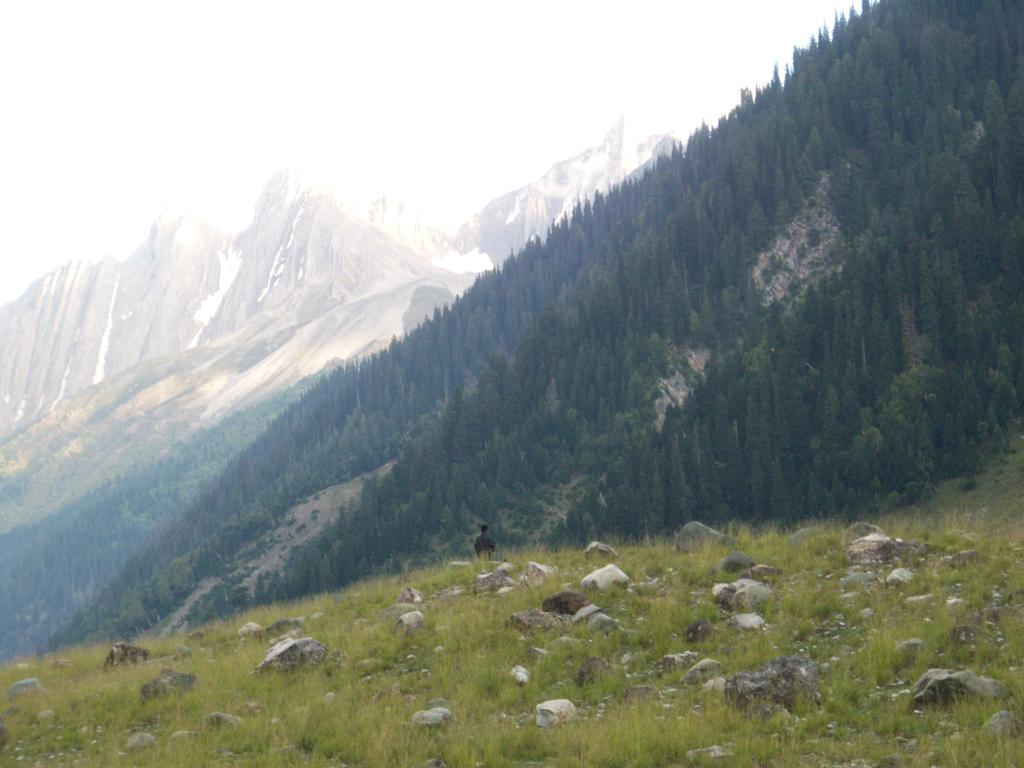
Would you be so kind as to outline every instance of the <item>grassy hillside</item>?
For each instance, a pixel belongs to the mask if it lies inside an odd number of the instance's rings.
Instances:
[[[735,529],[740,550],[783,571],[769,582],[775,593],[762,610],[768,630],[747,632],[730,626],[728,612],[712,603],[711,586],[736,577],[711,572],[727,549],[710,547],[683,554],[667,542],[621,548],[616,561],[633,583],[590,595],[622,628],[602,634],[580,625],[526,634],[508,623],[510,614],[533,607],[601,565],[577,550],[516,552],[510,558],[521,574],[529,559],[554,565],[559,572],[537,588],[519,584],[505,595],[473,593],[474,567],[449,564],[356,585],[342,592],[263,609],[202,629],[202,636],[144,641],[154,658],[138,666],[102,671],[106,647],[83,647],[0,667],[0,689],[29,676],[39,677],[44,691],[9,701],[5,720],[11,739],[0,755],[1,765],[192,766],[414,766],[438,757],[450,766],[662,766],[704,764],[687,751],[719,744],[735,756],[718,763],[742,766],[1010,766],[1024,764],[1024,740],[991,736],[983,724],[998,709],[1022,714],[1024,687],[1018,665],[1024,653],[1024,612],[1010,608],[1024,599],[1024,528],[1020,455],[1012,455],[980,476],[977,487],[964,493],[954,483],[940,488],[931,509],[916,508],[876,520],[888,533],[928,545],[926,555],[902,562],[914,572],[910,584],[841,586],[848,569],[839,523],[822,523],[796,545],[790,531]],[[688,666],[662,672],[662,656],[690,650],[719,661],[725,677],[788,654],[805,653],[819,665],[822,704],[803,703],[764,719],[732,705],[721,692],[680,683]],[[251,673],[267,651],[269,638],[240,639],[236,629],[249,620],[267,626],[278,618],[305,615],[303,632],[322,642],[330,652],[324,664],[295,672]],[[931,667],[966,669],[995,678],[1008,688],[1005,700],[968,701],[915,711],[909,694],[919,676]],[[407,636],[397,634],[383,612],[407,584],[424,593],[425,629]],[[140,703],[140,687],[166,667],[198,676],[194,691]],[[567,697],[578,707],[577,719],[546,731],[534,723],[537,703]],[[412,724],[412,715],[437,696],[446,699],[454,718],[437,730]],[[582,686],[573,681],[579,667],[591,656],[602,656],[612,665],[606,675]],[[702,617],[716,626],[712,639],[687,644],[683,629]],[[980,551],[980,562],[956,568],[945,558],[968,548]],[[241,725],[214,727],[203,719],[214,710],[242,717]],[[126,753],[127,740],[138,730],[154,735],[155,745]],[[638,684],[654,686],[652,699],[628,702],[623,691]],[[895,644],[913,636],[925,642],[916,657],[896,653]],[[950,635],[956,626],[972,626],[977,637],[964,643]],[[529,669],[530,681],[520,687],[509,673],[517,663]],[[1005,608],[995,623],[973,614],[996,604]],[[907,605],[905,597],[932,594],[932,604]],[[438,593],[456,585],[467,590],[446,600]],[[530,655],[531,645],[548,650],[543,658]],[[884,578],[891,566],[872,569]]]

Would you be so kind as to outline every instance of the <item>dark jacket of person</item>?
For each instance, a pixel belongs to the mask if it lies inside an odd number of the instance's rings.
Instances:
[[[493,553],[496,547],[495,541],[488,532],[488,525],[481,525],[481,532],[474,542],[474,549],[478,557],[485,556],[490,557]]]

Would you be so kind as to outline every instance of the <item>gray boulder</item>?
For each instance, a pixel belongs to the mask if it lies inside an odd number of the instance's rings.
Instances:
[[[590,603],[590,599],[583,593],[571,590],[566,590],[557,593],[545,599],[542,605],[544,611],[560,614],[568,615],[572,615]]]
[[[611,666],[608,661],[601,657],[594,656],[587,659],[577,672],[574,679],[578,686],[583,686],[592,683],[611,672]]]
[[[863,521],[858,521],[849,526],[844,532],[841,543],[845,546],[857,539],[873,534],[880,534],[884,536],[885,532],[876,525]]]
[[[587,621],[587,625],[589,629],[595,631],[608,632],[616,630],[620,628],[619,622],[602,611],[598,611],[590,616]]]
[[[128,738],[125,747],[126,751],[132,752],[153,747],[156,743],[156,739],[152,734],[142,731],[133,734]]]
[[[791,711],[800,699],[816,704],[820,703],[821,698],[817,665],[804,655],[780,657],[753,671],[740,672],[728,678],[725,684],[725,698],[736,706],[745,709],[763,703],[776,704]]]
[[[9,686],[7,690],[7,695],[9,700],[13,700],[23,696],[38,693],[42,691],[43,687],[37,678],[33,677],[17,681]]]
[[[691,521],[683,526],[675,535],[674,540],[676,549],[687,552],[696,550],[706,546],[714,545],[735,547],[737,543],[734,537],[724,534],[696,521]]]
[[[141,686],[140,694],[143,702],[156,697],[177,693],[182,693],[192,690],[197,682],[196,676],[188,673],[179,673],[169,669],[164,669],[159,676]]]
[[[618,553],[614,548],[609,545],[599,541],[593,541],[585,548],[584,555],[586,559],[618,559]]]
[[[926,549],[923,545],[892,538],[881,532],[873,532],[855,539],[845,546],[845,552],[850,565],[863,565],[887,563],[895,559],[922,555]]]
[[[693,643],[706,641],[712,637],[714,633],[714,627],[712,623],[705,619],[699,619],[689,624],[685,629],[684,636],[688,643]]]
[[[734,627],[743,630],[759,630],[765,628],[766,623],[764,618],[760,614],[754,613],[740,613],[731,617],[729,623]]]
[[[399,617],[395,623],[395,631],[401,634],[409,635],[423,630],[425,626],[425,618],[423,613],[417,610],[403,614]]]
[[[700,658],[700,653],[693,651],[686,651],[681,653],[670,654],[663,656],[660,662],[661,671],[667,673],[685,667],[693,666]]]
[[[429,709],[416,712],[411,719],[414,724],[427,727],[439,727],[448,724],[452,719],[452,714],[449,709],[442,707],[434,707]]]
[[[268,652],[264,660],[257,666],[256,671],[265,671],[269,670],[290,671],[303,666],[321,664],[326,657],[327,650],[323,645],[310,637],[302,638],[288,638],[277,643]]]
[[[215,727],[223,727],[234,728],[240,726],[243,722],[242,718],[220,711],[215,711],[205,716],[204,721],[209,725]]]
[[[715,602],[729,610],[755,611],[760,609],[773,595],[772,589],[763,583],[752,579],[740,579],[728,584],[715,584],[712,590],[712,595]]]
[[[742,552],[734,550],[721,559],[713,568],[714,572],[736,573],[752,567],[756,564],[752,558]]]
[[[536,608],[532,608],[525,611],[518,612],[511,615],[508,621],[512,626],[522,631],[540,631],[567,626],[571,620],[567,617],[560,614],[552,613]]]
[[[953,672],[945,669],[935,668],[927,671],[918,679],[913,691],[913,705],[918,706],[948,706],[956,701],[969,698],[1000,699],[1006,697],[1006,689],[1002,684],[994,679],[978,676],[968,670]]]
[[[1011,711],[1003,710],[993,714],[986,722],[983,727],[986,732],[995,737],[1000,739],[1007,738],[1017,735],[1020,729],[1020,724],[1015,715]]]
[[[719,676],[721,672],[721,664],[714,659],[706,658],[693,665],[681,680],[682,684],[689,685],[694,685],[701,684],[712,678]]]
[[[396,600],[396,604],[418,604],[423,602],[423,596],[418,590],[407,586],[401,590]]]
[[[474,589],[478,592],[495,592],[505,587],[515,587],[515,582],[510,575],[511,566],[503,563],[492,571],[479,574],[475,577],[474,584]]]

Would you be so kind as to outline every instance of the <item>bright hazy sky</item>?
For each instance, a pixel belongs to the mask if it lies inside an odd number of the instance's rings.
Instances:
[[[165,209],[192,211],[232,230],[244,227],[265,180],[279,168],[293,168],[304,178],[335,187],[343,197],[369,198],[378,194],[408,200],[443,224],[455,225],[489,200],[540,175],[551,163],[598,143],[621,113],[639,134],[673,131],[684,137],[704,119],[711,123],[737,103],[739,89],[762,83],[821,27],[850,5],[832,0],[623,0],[617,3],[554,0],[385,2],[219,1],[50,2],[3,2],[0,19],[0,302],[13,299],[41,274],[71,259],[126,258],[144,239],[153,220]]]

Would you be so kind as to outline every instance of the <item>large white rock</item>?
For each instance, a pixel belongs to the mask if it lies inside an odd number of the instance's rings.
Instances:
[[[756,630],[765,627],[765,619],[757,613],[741,613],[733,616],[730,620],[730,624],[737,628],[745,630]]]
[[[542,728],[548,728],[565,723],[575,718],[577,709],[574,704],[566,699],[556,699],[543,702],[536,707],[536,721],[538,726]]]
[[[430,727],[437,727],[445,725],[451,721],[452,717],[450,710],[444,707],[435,707],[425,710],[416,712],[412,717],[412,722],[418,725]]]
[[[397,631],[406,634],[410,634],[422,630],[425,625],[425,618],[423,613],[417,610],[406,613],[399,617],[395,625]]]
[[[558,572],[556,567],[530,561],[527,565],[526,569],[520,579],[524,584],[535,587],[541,585],[551,576]]]
[[[240,627],[237,632],[238,636],[244,638],[261,636],[264,632],[264,628],[259,624],[255,622],[247,622]]]
[[[616,564],[609,564],[589,574],[581,580],[581,589],[592,589],[605,590],[616,584],[628,584],[631,580]]]

